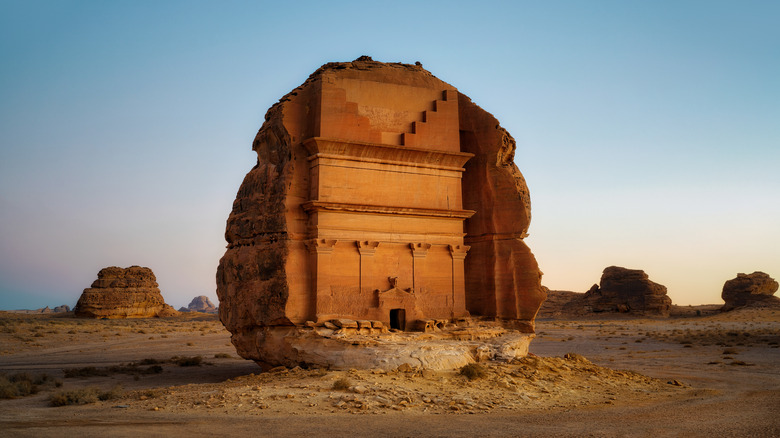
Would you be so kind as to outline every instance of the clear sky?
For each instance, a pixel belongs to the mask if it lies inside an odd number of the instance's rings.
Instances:
[[[363,54],[385,62],[419,62],[497,117],[518,142],[516,161],[531,189],[533,216],[528,242],[545,274],[542,282],[552,289],[584,291],[599,280],[603,268],[613,265],[645,270],[653,280],[666,286],[675,304],[720,303],[722,284],[740,272],[762,271],[780,277],[780,1],[762,1],[398,1],[312,2],[116,0],[108,1],[0,0],[0,310],[73,304],[103,266],[151,266],[167,302],[178,308],[200,294],[215,300],[215,270],[224,249],[225,222],[241,180],[256,161],[250,146],[268,108],[326,61],[350,61]]]

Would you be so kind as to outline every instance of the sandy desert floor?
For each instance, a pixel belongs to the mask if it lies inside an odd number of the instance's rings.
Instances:
[[[0,435],[5,436],[306,436],[780,436],[780,310],[752,309],[702,317],[660,319],[592,318],[572,320],[537,320],[537,338],[531,343],[532,356],[515,362],[485,365],[483,377],[471,380],[455,372],[435,372],[408,368],[389,371],[276,369],[262,374],[254,363],[237,357],[226,332],[214,315],[189,315],[177,318],[136,320],[80,320],[68,315],[25,315],[0,312],[0,372],[9,377],[24,372],[32,376],[49,375],[36,395],[0,400]],[[52,396],[92,388],[109,399],[81,405],[49,406]]]

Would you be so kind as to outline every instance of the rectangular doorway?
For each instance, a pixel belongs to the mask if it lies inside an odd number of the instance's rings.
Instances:
[[[399,330],[404,331],[406,322],[406,314],[405,309],[397,309],[390,309],[390,328]]]

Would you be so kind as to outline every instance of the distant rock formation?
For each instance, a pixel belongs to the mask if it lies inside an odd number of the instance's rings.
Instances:
[[[590,302],[594,312],[629,312],[650,315],[669,316],[671,305],[671,300],[667,295],[667,288],[662,285],[652,282],[644,271],[612,266],[605,269],[601,278],[600,286],[594,285],[586,294],[586,299]]]
[[[67,305],[59,305],[61,306],[56,306],[53,310],[54,313],[61,313],[68,312],[71,310],[69,306]]]
[[[200,295],[196,297],[191,301],[187,307],[181,307],[178,312],[194,312],[209,313],[213,314],[218,312],[218,308],[211,302],[207,296]]]
[[[595,284],[585,294],[566,291],[548,291],[546,300],[539,312],[539,317],[572,316],[586,315],[592,313],[611,312],[653,316],[669,316],[671,307],[671,300],[667,295],[667,290],[665,286],[652,282],[644,271],[612,266],[605,269],[601,278],[600,285]]]
[[[75,315],[79,317],[104,318],[143,318],[159,316],[172,316],[177,314],[176,310],[165,303],[157,284],[155,276],[150,268],[137,266],[132,266],[128,268],[110,267],[101,269],[91,287],[84,290],[74,309]]]
[[[721,296],[725,303],[721,310],[728,311],[740,307],[748,306],[752,307],[773,306],[780,306],[780,298],[774,296],[774,293],[778,291],[779,283],[764,272],[757,271],[750,274],[739,273],[736,278],[726,281],[723,287]]]

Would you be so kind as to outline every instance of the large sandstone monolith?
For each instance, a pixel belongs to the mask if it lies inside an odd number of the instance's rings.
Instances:
[[[757,271],[750,274],[739,273],[736,278],[726,281],[722,290],[722,299],[726,302],[721,311],[728,311],[739,307],[750,306],[776,306],[780,305],[780,298],[774,296],[780,284],[764,272]]]
[[[173,308],[165,303],[157,284],[155,276],[150,268],[137,266],[132,266],[127,268],[109,267],[101,269],[96,280],[92,283],[91,287],[84,290],[74,309],[75,315],[79,317],[106,318],[112,319],[119,318],[143,318],[159,316],[172,316],[178,313]]]
[[[530,221],[530,202],[527,186],[514,161],[515,141],[496,119],[465,96],[418,65],[380,63],[364,56],[352,62],[326,64],[270,108],[252,146],[259,159],[240,187],[225,229],[228,248],[219,265],[216,278],[220,317],[242,357],[263,361],[262,350],[271,348],[273,327],[321,326],[335,320],[352,320],[356,328],[378,326],[401,331],[442,325],[439,321],[457,321],[472,315],[492,317],[522,332],[533,333],[535,313],[544,299],[537,262],[524,241]]]
[[[669,316],[671,305],[671,300],[667,295],[667,290],[665,286],[652,282],[644,271],[612,266],[604,269],[599,285],[594,285],[585,295],[585,302],[591,307],[593,312],[628,312],[645,315]]]

